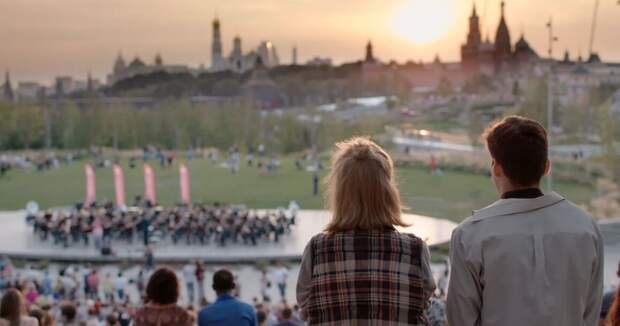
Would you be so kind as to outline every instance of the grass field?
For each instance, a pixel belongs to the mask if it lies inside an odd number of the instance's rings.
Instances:
[[[256,168],[242,167],[239,173],[233,175],[226,169],[203,160],[195,160],[187,163],[190,170],[192,198],[193,202],[213,202],[242,203],[254,208],[273,208],[287,205],[290,200],[297,200],[303,209],[316,209],[324,207],[322,195],[312,196],[312,173],[296,170],[292,160],[284,160],[282,165],[277,171],[268,175],[260,174]],[[491,182],[486,176],[447,171],[441,176],[431,176],[426,168],[399,168],[397,173],[403,201],[410,209],[409,212],[460,221],[474,210],[496,201],[497,195]],[[0,179],[0,210],[22,209],[29,200],[36,200],[42,208],[66,206],[84,199],[84,180],[83,163],[79,162],[56,170],[41,172],[13,171]],[[153,163],[156,170],[158,199],[161,204],[170,204],[180,201],[178,174],[178,165],[168,169],[161,169],[158,165]],[[591,188],[573,183],[557,182],[556,187],[557,191],[576,203],[583,204],[589,201],[593,192]],[[114,198],[112,168],[101,168],[96,170],[97,186],[97,194],[99,201]],[[142,167],[131,169],[124,162],[127,202],[130,203],[133,196],[143,192]]]

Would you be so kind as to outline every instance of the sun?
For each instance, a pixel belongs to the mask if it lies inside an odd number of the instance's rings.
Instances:
[[[437,40],[447,34],[452,26],[455,22],[456,14],[456,0],[406,0],[394,15],[392,27],[395,32],[402,37],[416,44],[427,44]]]

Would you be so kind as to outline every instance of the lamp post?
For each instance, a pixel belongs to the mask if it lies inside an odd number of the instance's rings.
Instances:
[[[552,18],[550,18],[547,24],[549,39],[548,49],[549,69],[547,81],[547,118],[548,140],[549,156],[551,156],[551,150],[553,134],[553,82],[554,70],[553,47],[554,42],[558,41],[558,38],[554,35],[553,31],[553,27]],[[553,190],[553,169],[551,169],[547,178],[547,188],[549,191]]]

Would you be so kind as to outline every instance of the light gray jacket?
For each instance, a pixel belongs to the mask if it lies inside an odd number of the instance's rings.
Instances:
[[[531,326],[570,326],[597,325],[601,306],[603,283],[603,242],[596,223],[590,215],[555,193],[533,199],[504,199],[476,212],[454,230],[451,242],[451,253],[452,271],[448,290],[447,309],[448,320],[451,326],[471,325],[492,326],[526,325]]]

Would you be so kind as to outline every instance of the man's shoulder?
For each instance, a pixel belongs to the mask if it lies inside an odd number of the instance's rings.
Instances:
[[[555,217],[555,222],[550,225],[557,225],[563,228],[569,228],[574,231],[579,230],[590,232],[597,232],[597,224],[593,217],[585,210],[581,207],[568,200],[558,196],[558,200],[549,202],[550,204],[546,206],[535,206],[530,210],[524,209],[520,211],[503,211],[497,207],[507,203],[500,201],[479,210],[475,211],[455,228],[453,234],[463,236],[479,233],[478,230],[484,231],[493,230],[496,223],[503,223],[505,218],[521,218],[526,215],[537,216]],[[537,221],[548,226],[551,221],[539,219],[531,220],[527,222]],[[519,220],[512,220],[513,222]],[[498,212],[498,214],[492,214]]]
[[[243,307],[241,308],[248,311],[254,312],[254,310],[253,306],[248,303],[245,302],[236,298],[235,297],[235,302],[237,303],[239,307]]]

